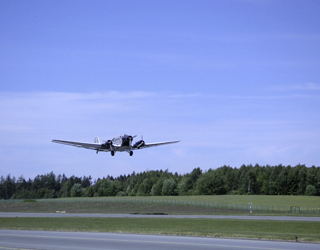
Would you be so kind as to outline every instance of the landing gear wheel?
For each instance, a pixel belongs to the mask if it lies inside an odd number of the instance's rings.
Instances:
[[[130,151],[129,155],[130,154],[131,157],[133,155],[133,151]]]
[[[111,156],[114,156],[115,152],[113,151],[111,151]]]

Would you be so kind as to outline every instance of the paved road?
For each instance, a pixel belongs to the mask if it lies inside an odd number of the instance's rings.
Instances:
[[[109,218],[107,217],[118,218],[122,218],[126,217],[129,218],[182,218],[197,219],[201,218],[210,219],[234,219],[255,220],[270,220],[293,221],[315,221],[320,222],[320,217],[300,217],[278,216],[235,216],[213,215],[150,215],[128,214],[100,214],[78,213],[0,213],[0,217],[102,217]]]
[[[114,233],[95,233],[73,232],[43,231],[6,230],[0,230],[0,249],[3,250],[34,250],[39,249],[54,250],[67,249],[71,250],[98,249],[123,250],[125,249],[136,250],[161,250],[159,249],[174,250],[182,249],[189,250],[205,250],[209,249],[222,250],[242,250],[246,249],[255,250],[297,250],[306,249],[311,250],[320,249],[320,244],[309,243],[291,242],[253,240],[226,239],[216,238],[194,237],[169,236],[157,235],[118,234]]]

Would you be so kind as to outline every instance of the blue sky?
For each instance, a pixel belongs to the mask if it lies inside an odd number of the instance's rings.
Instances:
[[[263,1],[240,0],[208,1],[185,1],[0,1],[0,176],[10,174],[16,177],[34,178],[38,174],[53,173],[79,176],[90,175],[95,178],[111,175],[116,176],[149,170],[168,169],[172,172],[187,173],[198,167],[205,170],[226,165],[239,168],[242,164],[295,165],[299,163],[320,166],[320,1]],[[119,153],[112,157],[107,153],[96,154],[92,151],[50,143],[52,139],[59,139],[91,142],[98,135],[102,141],[124,133],[141,136],[148,142],[182,140],[178,144],[137,151],[132,158],[126,153]]]

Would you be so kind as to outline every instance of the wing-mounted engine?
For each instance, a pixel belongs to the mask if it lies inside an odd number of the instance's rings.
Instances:
[[[109,140],[107,141],[103,144],[102,145],[103,148],[107,149],[111,149],[113,145],[112,146],[112,142],[113,141]]]
[[[145,144],[144,140],[140,140],[136,142],[133,146],[133,148],[135,148],[139,149],[145,145]]]

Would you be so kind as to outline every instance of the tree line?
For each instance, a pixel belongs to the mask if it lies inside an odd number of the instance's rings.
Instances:
[[[223,166],[219,168],[202,171],[199,167],[193,169],[191,173],[184,174],[172,173],[167,170],[146,171],[139,173],[134,172],[130,175],[121,175],[115,178],[109,175],[106,177],[92,181],[91,176],[76,177],[72,176],[68,178],[64,175],[56,175],[52,172],[44,175],[37,175],[33,180],[30,178],[26,181],[22,175],[17,179],[9,174],[6,178],[1,175],[0,182],[0,199],[30,199],[45,198],[78,197],[121,196],[140,196],[203,195],[244,194],[267,195],[315,195],[320,196],[320,167],[309,167],[299,164],[293,167],[280,165],[274,166],[261,166],[257,165],[243,165],[239,168],[233,168],[229,166]]]

